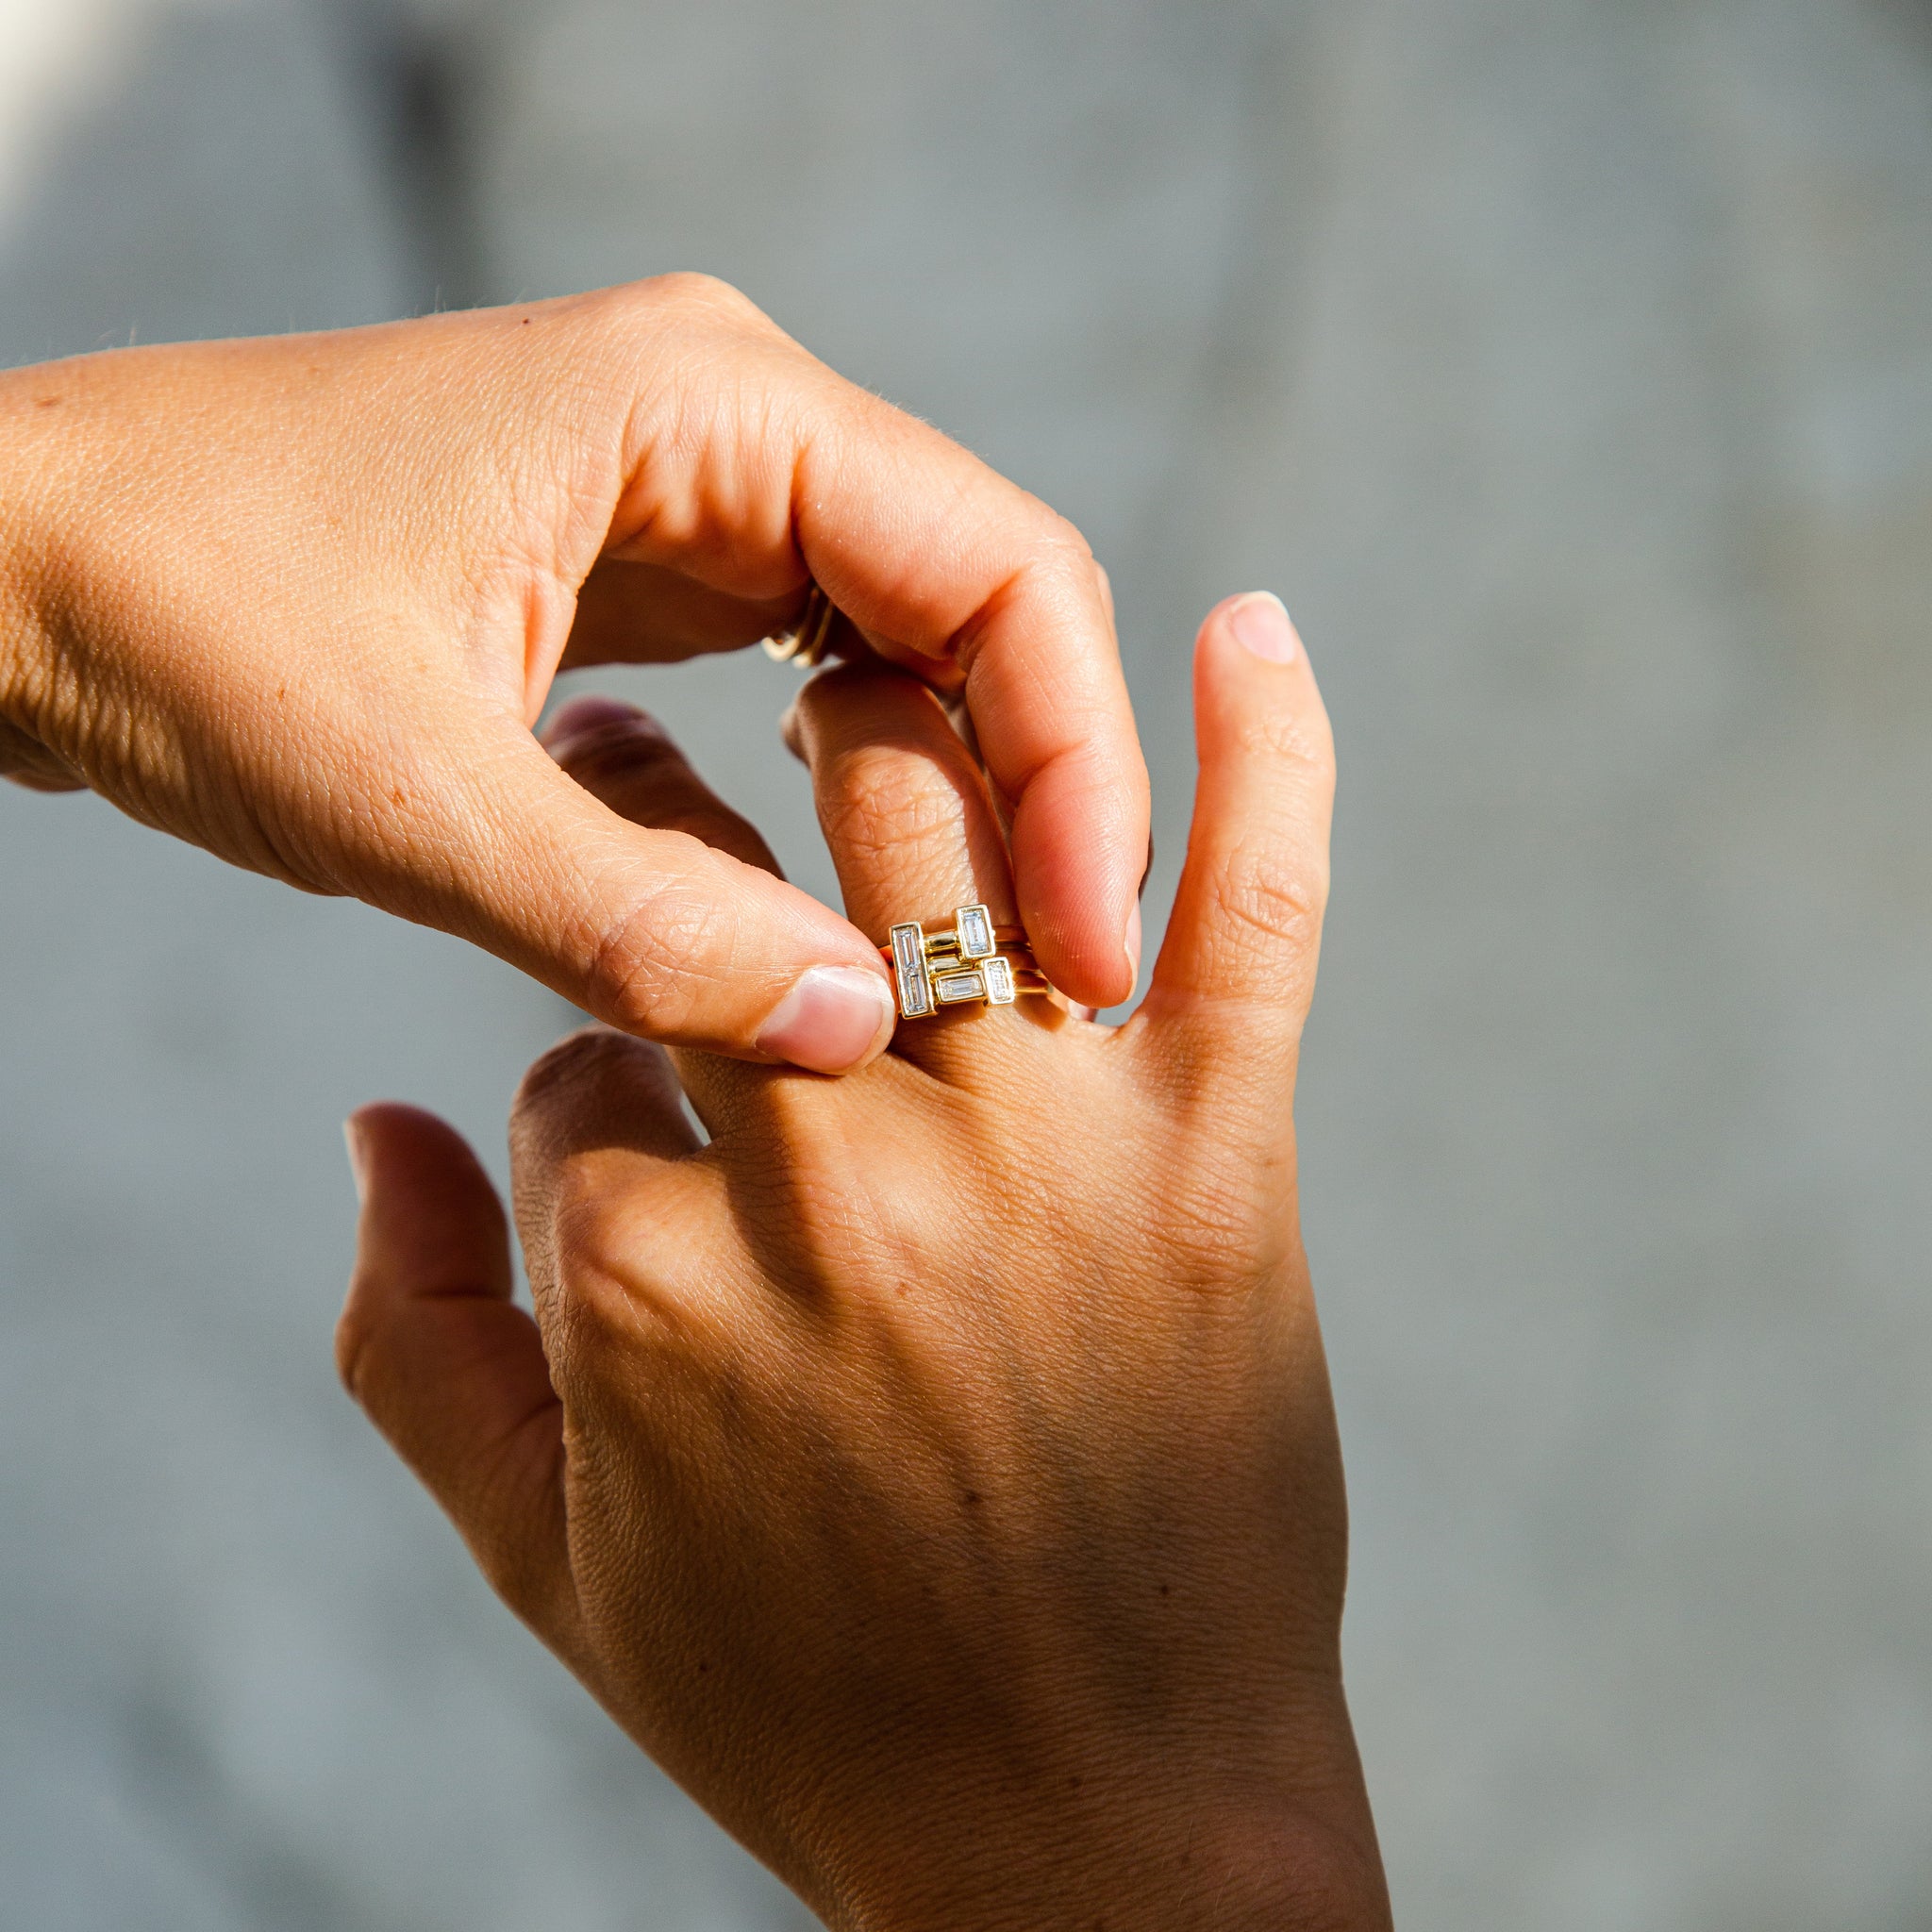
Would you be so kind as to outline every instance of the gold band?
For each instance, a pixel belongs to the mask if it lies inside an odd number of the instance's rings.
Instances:
[[[764,640],[763,648],[775,662],[790,662],[804,670],[815,669],[824,657],[838,612],[821,588],[813,581],[800,621],[795,627]]]
[[[1011,1005],[1022,995],[1048,993],[1053,990],[1033,957],[1022,927],[995,926],[985,905],[968,905],[956,909],[952,930],[929,935],[919,921],[892,924],[889,944],[879,949],[892,972],[900,1017],[908,1019],[929,1017],[945,1008],[967,1004]]]

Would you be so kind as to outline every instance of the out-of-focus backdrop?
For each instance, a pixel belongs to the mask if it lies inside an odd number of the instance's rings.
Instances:
[[[702,266],[737,282],[827,360],[955,433],[1081,523],[1111,573],[1158,803],[1158,930],[1188,817],[1190,633],[1219,594],[1271,585],[1297,613],[1337,723],[1342,771],[1333,919],[1302,1094],[1307,1224],[1337,1379],[1357,1524],[1348,1663],[1400,1918],[1439,1932],[1901,1932],[1932,1924],[1932,8],[1913,0],[0,0],[0,359],[188,336],[333,325]],[[0,794],[0,1924],[25,1932],[734,1931],[804,1924],[803,1913],[633,1752],[486,1592],[441,1520],[337,1392],[328,1343],[352,1232],[339,1118],[381,1093],[443,1108],[491,1154],[518,1071],[568,1020],[554,998],[457,943],[231,872],[84,800]],[[829,892],[803,787],[772,729],[792,675],[750,658],[607,683],[656,705],[805,882]]]

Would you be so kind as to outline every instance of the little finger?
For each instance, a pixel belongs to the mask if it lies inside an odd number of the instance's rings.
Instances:
[[[1193,821],[1176,900],[1137,1030],[1194,1084],[1206,1076],[1220,1108],[1245,1092],[1271,1118],[1284,1119],[1301,1033],[1312,993],[1328,880],[1328,838],[1334,782],[1333,746],[1328,722],[1304,650],[1279,600],[1257,594],[1228,600],[1208,616],[1197,641],[1194,681],[1199,773]]]

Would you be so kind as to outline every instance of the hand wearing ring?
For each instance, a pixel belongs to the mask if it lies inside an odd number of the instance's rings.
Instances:
[[[497,1588],[641,1743],[830,1924],[853,1932],[969,1932],[1105,1924],[1113,1932],[1389,1932],[1387,1901],[1341,1685],[1340,1642],[1346,1521],[1332,1406],[1298,1227],[1293,1086],[1324,903],[1330,763],[1321,699],[1277,604],[1248,598],[1215,613],[1197,654],[1200,793],[1174,910],[1142,1005],[1121,1027],[1088,1024],[1045,998],[958,1024],[900,1024],[890,1051],[842,1081],[590,1031],[546,1055],[526,1080],[512,1126],[512,1171],[536,1319],[516,1307],[503,1219],[480,1166],[440,1123],[393,1108],[359,1118],[364,1240],[341,1351],[357,1394],[450,1509]],[[951,933],[920,930],[920,956],[997,941],[1017,912],[997,797],[927,688],[864,662],[812,678],[794,719],[850,919],[873,938],[955,906]],[[758,834],[707,791],[661,731],[638,719],[626,741],[570,768],[619,808],[753,854]]]

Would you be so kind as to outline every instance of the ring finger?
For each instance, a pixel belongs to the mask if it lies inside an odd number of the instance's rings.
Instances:
[[[855,664],[822,674],[804,689],[787,724],[788,740],[811,769],[821,823],[841,886],[848,919],[884,947],[894,925],[917,922],[930,930],[948,928],[961,906],[983,905],[996,927],[1015,925],[1018,916],[1007,845],[981,767],[924,683],[884,666]],[[959,1064],[961,1053],[974,1053],[1016,1016],[1062,1024],[1064,1009],[1028,998],[1011,1011],[989,1011],[976,996],[949,1011],[901,1020],[893,1050],[935,1071]]]

